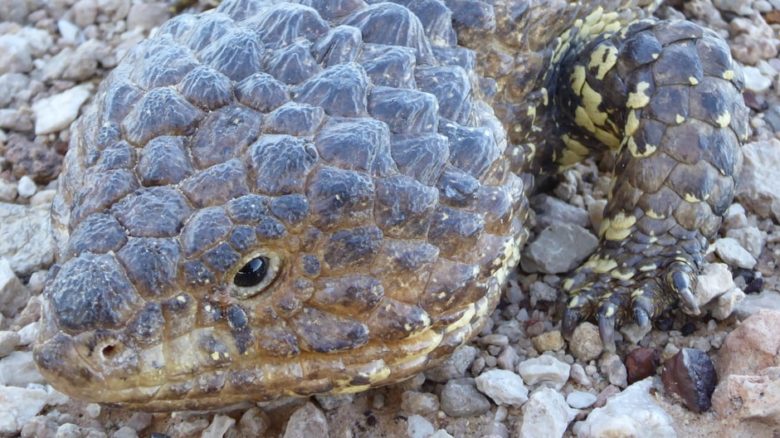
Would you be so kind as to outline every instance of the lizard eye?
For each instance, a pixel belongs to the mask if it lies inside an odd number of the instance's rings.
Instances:
[[[268,287],[273,281],[279,273],[281,265],[281,260],[276,254],[256,254],[245,258],[238,264],[238,268],[233,275],[233,288],[232,292],[233,296],[242,299],[249,298],[259,293]]]

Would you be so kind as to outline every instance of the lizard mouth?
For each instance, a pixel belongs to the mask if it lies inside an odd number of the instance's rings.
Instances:
[[[40,371],[55,388],[79,399],[131,409],[151,411],[204,410],[249,401],[262,401],[285,397],[302,397],[318,394],[338,394],[351,393],[404,380],[441,361],[457,347],[479,332],[500,298],[500,287],[496,284],[484,297],[442,317],[436,323],[412,336],[393,342],[371,342],[356,349],[330,353],[304,353],[295,358],[248,355],[241,357],[221,357],[217,354],[199,357],[197,351],[187,347],[206,329],[195,330],[151,347],[143,348],[122,342],[121,337],[106,333],[73,336],[60,332],[35,346],[34,357]]]

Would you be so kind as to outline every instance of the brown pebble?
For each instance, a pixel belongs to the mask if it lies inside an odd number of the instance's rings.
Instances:
[[[657,351],[651,348],[640,347],[631,351],[627,356],[625,362],[627,370],[627,375],[628,385],[650,376],[655,375],[657,366],[660,364],[660,357]]]
[[[712,361],[706,353],[697,349],[683,348],[674,356],[665,362],[661,377],[666,391],[678,395],[686,407],[693,412],[700,413],[709,410],[711,406],[711,397],[717,383],[717,376]]]

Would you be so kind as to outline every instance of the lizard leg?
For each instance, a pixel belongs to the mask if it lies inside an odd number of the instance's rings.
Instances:
[[[732,201],[741,160],[740,144],[748,137],[747,111],[741,95],[742,77],[740,68],[731,58],[727,44],[714,33],[690,22],[644,20],[570,50],[560,61],[555,87],[558,113],[557,122],[567,132],[560,138],[565,148],[556,158],[560,167],[572,163],[592,149],[606,149],[616,156],[613,182],[600,231],[600,245],[596,252],[563,283],[570,296],[563,320],[563,332],[570,334],[581,320],[597,319],[604,344],[613,345],[614,328],[633,320],[644,327],[669,308],[679,304],[686,312],[696,315],[699,311],[693,292],[708,243],[718,230],[722,214]]]

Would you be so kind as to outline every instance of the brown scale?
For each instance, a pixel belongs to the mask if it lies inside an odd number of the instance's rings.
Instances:
[[[58,260],[44,294],[40,335],[33,352],[42,373],[55,387],[77,398],[145,410],[209,409],[248,400],[269,400],[289,395],[340,394],[398,382],[435,365],[479,332],[498,302],[506,275],[515,266],[527,236],[528,194],[533,177],[553,173],[594,151],[615,153],[617,179],[607,207],[601,248],[566,284],[574,294],[563,322],[567,332],[581,319],[596,317],[608,341],[614,327],[632,316],[644,324],[680,299],[688,307],[703,248],[732,197],[741,139],[746,135],[745,112],[739,93],[740,74],[721,39],[690,23],[632,22],[650,15],[656,1],[604,0],[573,3],[561,0],[365,3],[359,1],[315,0],[309,6],[253,0],[227,0],[213,12],[173,17],[150,39],[133,48],[100,88],[92,106],[75,125],[53,209]]]

